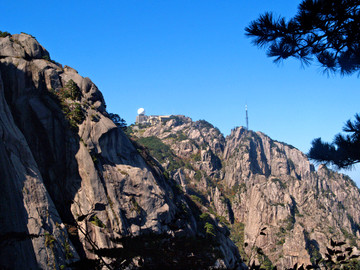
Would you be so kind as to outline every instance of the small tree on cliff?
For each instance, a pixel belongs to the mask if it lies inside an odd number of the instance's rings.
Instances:
[[[114,122],[116,126],[122,128],[120,129],[126,130],[127,126],[127,125],[126,121],[117,114],[109,113],[109,118]]]
[[[267,47],[267,55],[275,58],[274,63],[290,57],[294,57],[298,59],[303,63],[307,65],[315,58],[326,71],[339,72],[343,75],[350,75],[360,70],[360,0],[303,0],[299,6],[297,15],[288,21],[283,17],[275,18],[272,13],[266,13],[262,15],[256,20],[251,22],[249,26],[245,28],[246,35],[253,38],[253,43],[259,47]]]
[[[80,100],[82,94],[80,89],[76,83],[71,79],[65,84],[64,90],[63,88],[62,93],[62,94],[64,98],[70,98],[73,100]]]

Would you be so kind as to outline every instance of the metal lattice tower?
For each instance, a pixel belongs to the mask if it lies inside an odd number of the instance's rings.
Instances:
[[[248,110],[247,105],[245,105],[246,117],[246,129],[248,130],[249,129],[248,122]]]

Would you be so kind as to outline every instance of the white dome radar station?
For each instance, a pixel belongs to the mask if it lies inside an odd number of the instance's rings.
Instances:
[[[137,111],[138,115],[144,115],[145,113],[145,109],[143,108],[139,108]]]

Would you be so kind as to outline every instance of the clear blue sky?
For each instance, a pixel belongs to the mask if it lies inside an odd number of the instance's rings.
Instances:
[[[237,0],[172,0],[58,1],[1,0],[0,30],[15,33],[25,32],[34,35],[49,52],[54,60],[77,69],[81,75],[92,79],[102,92],[107,103],[109,112],[117,113],[130,124],[134,122],[138,107],[145,107],[147,114],[184,114],[195,120],[204,119],[215,125],[226,135],[236,126],[245,125],[245,104],[249,104],[249,129],[263,132],[272,138],[292,145],[307,153],[313,138],[320,137],[330,142],[336,133],[340,132],[346,120],[351,119],[359,110],[360,93],[357,76],[345,77],[323,75],[320,68],[316,65],[303,69],[297,61],[289,60],[278,66],[265,56],[265,52],[251,45],[250,40],[244,36],[244,28],[260,14],[271,10],[288,18],[294,15],[300,1],[274,0],[241,1]],[[360,186],[360,169],[349,173]]]

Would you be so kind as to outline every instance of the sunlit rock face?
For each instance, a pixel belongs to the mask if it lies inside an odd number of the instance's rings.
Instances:
[[[309,264],[324,255],[331,238],[346,242],[350,246],[358,245],[360,234],[360,197],[359,190],[351,179],[321,166],[315,171],[314,167],[303,153],[290,145],[273,140],[261,132],[254,132],[241,127],[234,129],[226,138],[208,122],[202,120],[194,122],[189,118],[182,116],[174,116],[167,123],[148,126],[134,126],[131,130],[131,137],[148,147],[155,157],[159,155],[153,145],[144,139],[156,137],[171,149],[166,156],[158,159],[164,168],[191,197],[231,229],[231,237],[237,244],[245,259],[250,257],[259,263],[269,260],[281,269],[290,267],[296,264]],[[255,252],[256,248],[261,248],[266,257]]]
[[[113,269],[121,269],[125,264],[133,269],[144,267],[157,268],[168,265],[189,266],[241,269],[245,267],[234,244],[228,237],[229,230],[210,217],[205,221],[213,227],[207,231],[204,227],[204,220],[200,220],[201,208],[191,201],[189,196],[183,194],[174,180],[164,176],[163,172],[154,159],[135,147],[125,134],[109,118],[102,94],[89,78],[83,78],[73,69],[50,60],[49,54],[31,35],[21,34],[0,38],[0,159],[0,178],[2,182],[0,201],[0,224],[2,239],[0,258],[0,268],[11,269],[61,269],[88,259],[96,265],[104,265]],[[221,164],[215,154],[223,151],[222,146],[224,138],[220,137],[218,142],[213,142],[214,153],[206,153],[204,157],[208,162],[203,166],[206,171],[217,170]],[[190,144],[179,147],[179,151],[189,151]],[[110,257],[109,251],[116,251],[118,255]],[[158,247],[150,248],[153,242]]]

